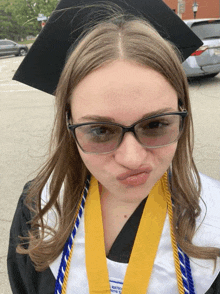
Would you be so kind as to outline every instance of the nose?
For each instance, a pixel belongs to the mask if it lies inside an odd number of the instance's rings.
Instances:
[[[144,162],[147,156],[149,151],[138,142],[133,133],[126,133],[124,136],[123,140],[118,148],[115,152],[115,161],[119,164],[129,169],[136,169],[140,167]]]

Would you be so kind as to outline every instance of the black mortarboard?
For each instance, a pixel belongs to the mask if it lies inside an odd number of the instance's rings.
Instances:
[[[53,95],[57,85],[60,75],[65,64],[67,52],[71,46],[77,39],[87,24],[94,20],[100,21],[107,16],[102,4],[106,4],[120,7],[124,13],[146,18],[162,36],[172,42],[181,51],[184,60],[202,45],[202,41],[196,36],[178,16],[161,0],[114,0],[108,1],[84,0],[61,0],[58,5],[55,11],[50,17],[45,26],[32,46],[29,52],[14,75],[13,79]],[[99,10],[92,4],[100,4]],[[83,9],[84,5],[90,5],[90,7]]]

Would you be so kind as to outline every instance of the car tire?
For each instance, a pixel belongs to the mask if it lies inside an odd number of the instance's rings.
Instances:
[[[206,76],[210,78],[214,77],[220,73],[218,72],[217,73],[213,73]]]
[[[23,48],[19,50],[19,56],[25,56],[27,54],[27,50]]]

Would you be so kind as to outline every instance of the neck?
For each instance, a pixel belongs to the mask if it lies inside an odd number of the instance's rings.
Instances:
[[[103,189],[101,192],[101,203],[102,217],[104,233],[105,245],[106,255],[108,254],[110,249],[116,238],[127,221],[132,214],[138,206],[139,205],[141,201],[131,201],[133,202],[124,201],[124,199],[121,199],[115,195],[113,195]]]
[[[112,194],[107,191],[102,191],[101,196],[101,206],[106,208],[107,209],[113,210],[118,212],[118,214],[124,214],[122,213],[128,214],[132,214],[133,212],[137,207],[143,199],[136,199],[130,200],[122,198],[118,197],[120,196],[114,195]]]
[[[121,194],[120,192],[120,190],[118,194],[112,193],[99,183],[99,191],[101,202],[104,202],[109,201],[113,206],[114,204],[121,207],[123,206],[127,208],[126,209],[132,209],[137,207],[143,199],[145,199],[147,195],[139,195],[139,198],[137,193],[133,193],[133,197],[128,197],[127,192],[125,195],[124,190]]]

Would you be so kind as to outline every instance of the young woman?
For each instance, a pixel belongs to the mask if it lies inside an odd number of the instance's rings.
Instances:
[[[187,81],[174,47],[160,36],[146,21],[134,18],[124,20],[122,16],[99,23],[90,29],[71,52],[61,75],[56,92],[57,111],[50,158],[37,177],[25,187],[18,204],[11,230],[8,260],[9,277],[13,293],[124,293],[200,293],[220,293],[219,278],[220,265],[219,261],[220,229],[218,212],[220,184],[216,181],[198,173],[192,157],[193,145],[193,128]]]

